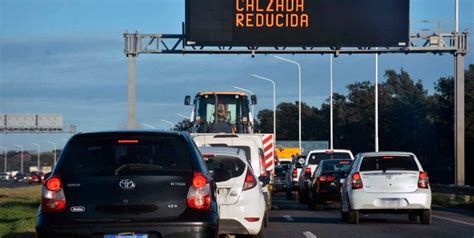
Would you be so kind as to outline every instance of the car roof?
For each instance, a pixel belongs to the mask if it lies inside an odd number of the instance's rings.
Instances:
[[[394,156],[407,156],[409,155],[417,157],[412,153],[410,152],[391,151],[382,151],[380,152],[367,152],[361,153],[363,157],[380,156],[385,156],[389,155]]]
[[[124,133],[122,134],[133,133],[154,134],[162,134],[177,135],[181,135],[185,133],[177,131],[162,130],[158,130],[150,129],[146,130],[142,129],[138,129],[136,130],[120,130],[102,131],[98,131],[81,133],[75,134],[78,135],[86,135],[105,134],[111,134],[118,133],[116,134]]]
[[[335,152],[338,153],[342,152],[345,153],[351,153],[351,151],[346,149],[319,149],[317,150],[312,150],[307,154],[316,153],[325,153],[329,151]]]
[[[199,147],[200,152],[203,154],[209,153],[210,154],[214,154],[227,156],[231,156],[238,157],[243,160],[246,161],[246,158],[245,151],[242,149],[231,147]]]

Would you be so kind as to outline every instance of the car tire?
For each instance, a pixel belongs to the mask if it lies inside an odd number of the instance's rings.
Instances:
[[[413,212],[409,212],[408,217],[409,217],[409,221],[412,222],[417,222],[418,220],[418,215],[417,213],[412,211]]]
[[[357,210],[350,210],[348,214],[348,220],[350,224],[359,224],[359,211]]]
[[[348,213],[343,211],[342,210],[341,208],[341,221],[343,222],[347,222],[348,220]]]
[[[286,192],[286,199],[289,200],[293,200],[293,195],[291,190],[287,189]]]
[[[308,191],[308,201],[307,199],[308,208],[314,210],[316,209],[316,197],[314,193],[315,192],[311,192],[311,196]]]
[[[265,212],[263,219],[263,225],[266,229],[268,227],[269,223],[269,221],[268,212]]]
[[[425,209],[427,210],[422,210],[420,218],[421,223],[424,224],[428,225],[432,223],[432,220],[431,209]]]
[[[297,194],[298,198],[298,202],[301,204],[305,203],[304,202],[302,194],[300,190],[298,190]]]

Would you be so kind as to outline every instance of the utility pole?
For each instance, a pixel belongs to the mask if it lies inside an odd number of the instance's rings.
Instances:
[[[24,165],[23,167],[24,163],[23,154],[24,148],[23,150],[23,145],[15,144],[16,147],[20,148],[21,152],[21,165],[20,172],[23,173],[24,171]]]
[[[330,149],[332,150],[334,149],[333,130],[333,56],[334,55],[330,54]]]
[[[378,123],[379,119],[378,104],[378,81],[378,54],[375,54],[375,137],[375,152],[379,152],[379,130]]]
[[[455,185],[460,186],[465,184],[465,107],[465,99],[464,56],[461,52],[456,52],[454,56],[455,58]],[[459,34],[459,0],[455,0],[455,35]]]
[[[38,156],[37,161],[37,171],[41,171],[40,166],[40,145],[36,143],[31,143],[37,147],[37,158]]]
[[[48,143],[53,145],[54,146],[53,149],[53,154],[54,158],[53,158],[54,160],[53,165],[53,169],[56,165],[57,159],[57,146],[55,142],[49,141],[48,142]]]
[[[4,150],[4,171],[6,174],[7,170],[7,147],[1,146],[0,147],[1,148]]]

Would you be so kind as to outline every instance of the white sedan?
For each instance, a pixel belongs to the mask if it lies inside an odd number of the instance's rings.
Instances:
[[[267,226],[268,220],[265,199],[262,190],[262,185],[267,185],[270,181],[270,177],[262,177],[256,178],[252,169],[245,156],[245,151],[241,149],[226,147],[201,147],[200,150],[206,162],[208,168],[216,183],[218,190],[217,200],[219,207],[219,234],[242,235],[250,235],[253,237],[262,237],[264,227]]]
[[[431,190],[429,185],[428,174],[423,169],[417,158],[413,153],[401,152],[372,152],[357,155],[349,175],[347,177],[341,189],[341,202],[342,206],[341,215],[342,220],[354,224],[359,224],[359,213],[408,213],[410,221],[417,221],[419,216],[422,224],[431,224]]]

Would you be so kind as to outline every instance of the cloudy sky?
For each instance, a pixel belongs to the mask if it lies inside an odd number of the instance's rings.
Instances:
[[[180,33],[184,15],[184,0],[43,0],[0,0],[0,114],[64,114],[65,125],[76,125],[81,132],[121,128],[127,121],[127,61],[123,53],[123,35],[124,30],[146,33]],[[243,87],[253,91],[260,98],[256,110],[272,107],[271,85],[263,81],[256,81],[248,76],[249,72],[274,79],[277,85],[277,101],[297,101],[297,72],[294,65],[275,60],[270,56],[259,56],[255,57],[231,55],[139,55],[137,62],[137,122],[148,124],[160,129],[168,129],[169,125],[162,123],[160,119],[176,122],[182,119],[178,114],[190,115],[191,108],[183,105],[184,95],[192,95],[201,90],[233,90],[233,86]],[[386,69],[407,70],[415,80],[421,80],[429,92],[433,92],[433,85],[439,77],[451,76],[453,72],[453,56],[419,55],[380,55],[380,79]],[[301,63],[303,83],[302,97],[304,101],[318,107],[329,95],[329,56],[306,55],[302,56],[286,56]],[[431,32],[444,31],[449,33],[453,30],[454,0],[411,0],[411,30],[415,32],[426,28]],[[339,56],[334,63],[335,92],[346,93],[345,85],[357,81],[374,80],[374,56]],[[67,134],[0,134],[0,144],[14,150],[14,144],[23,144],[27,150],[35,148],[31,143],[40,143],[43,150],[50,150],[48,140],[56,142],[61,147],[71,135]],[[460,0],[461,5],[460,20],[460,29],[472,31],[474,27],[474,0]],[[472,52],[466,59],[466,65],[474,63]]]

